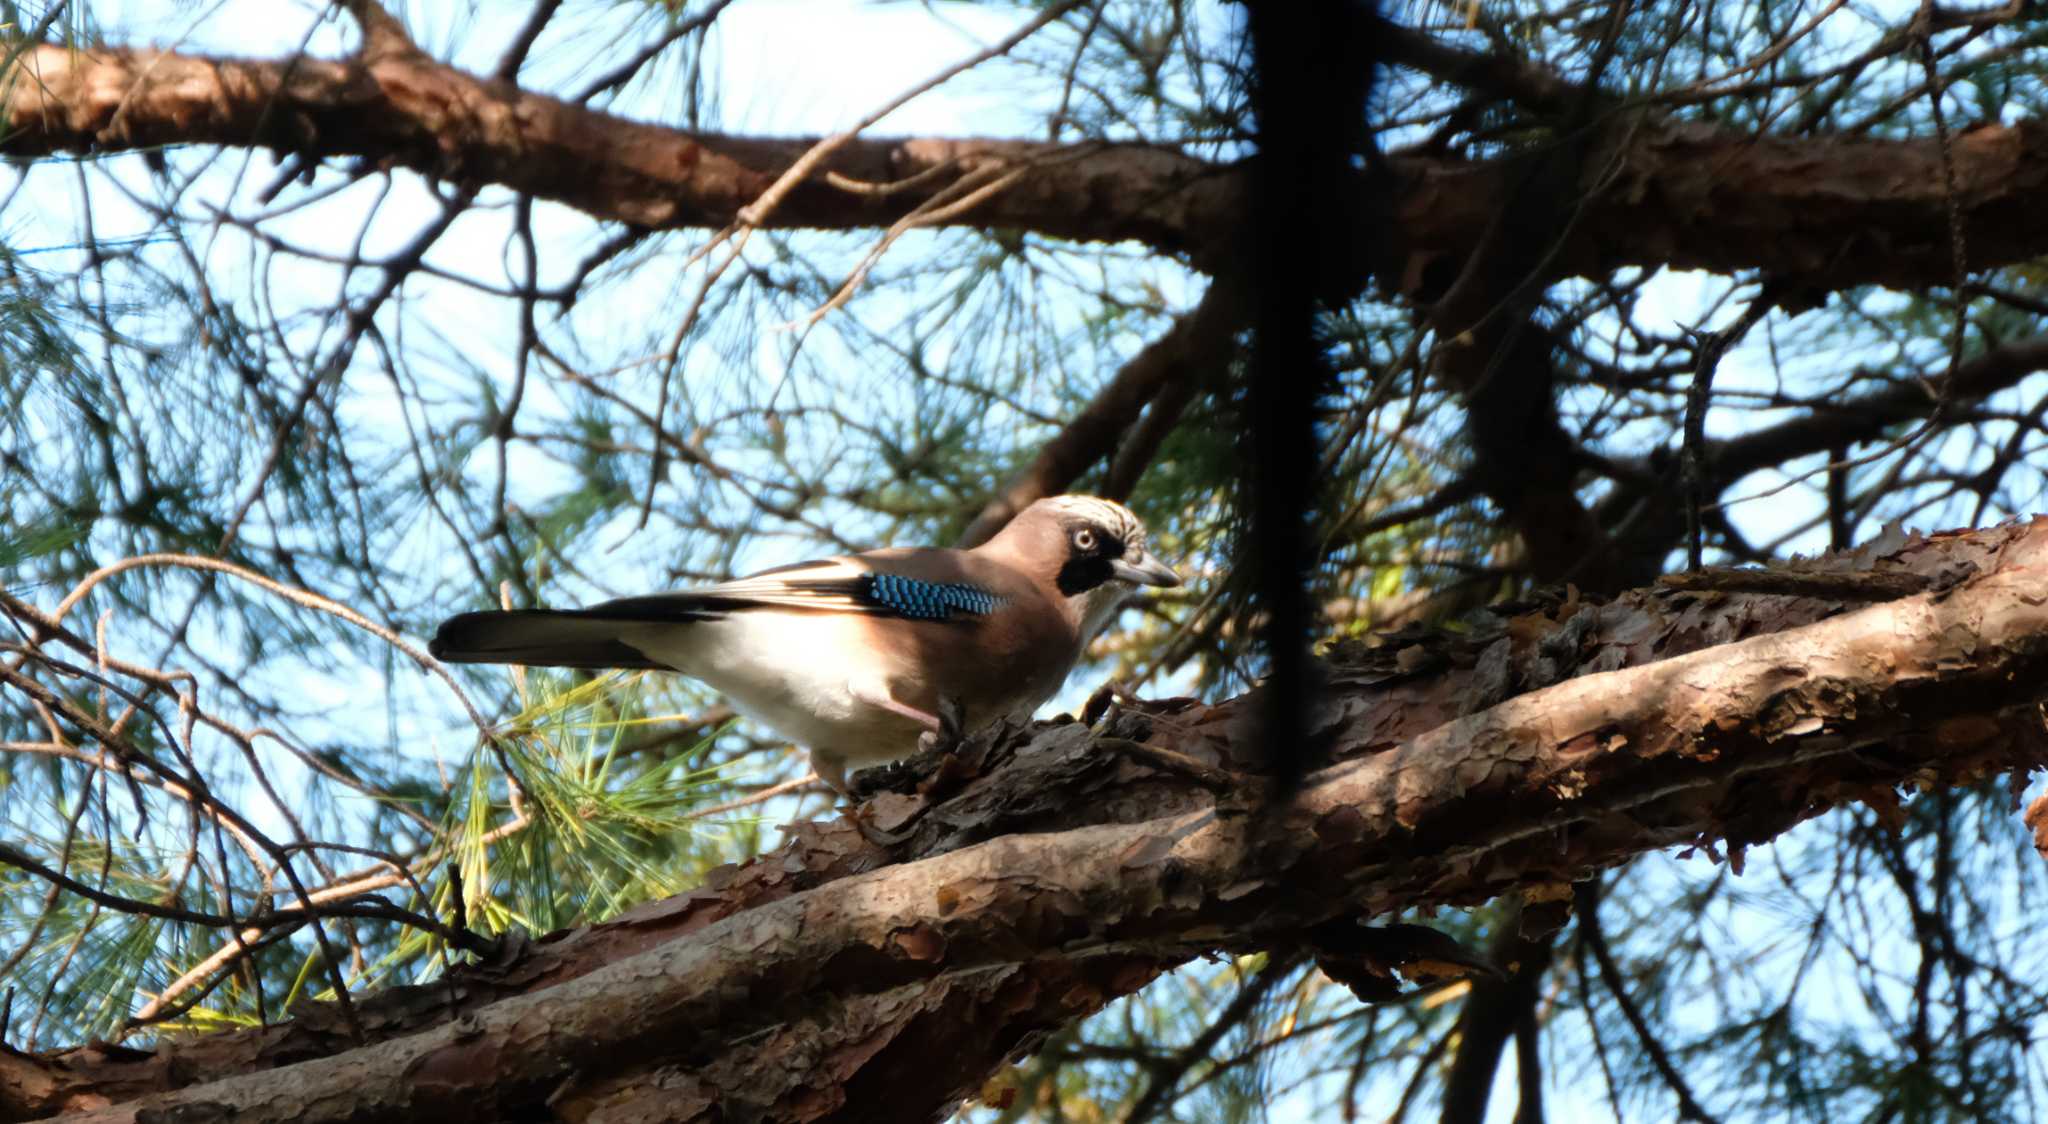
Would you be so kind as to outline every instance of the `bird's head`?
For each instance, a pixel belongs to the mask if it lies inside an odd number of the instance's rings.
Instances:
[[[1146,529],[1134,513],[1120,504],[1089,496],[1065,495],[1036,501],[1018,514],[988,546],[1013,552],[1072,604],[1083,624],[1083,635],[1093,635],[1138,586],[1170,587],[1180,585],[1180,575],[1148,550]]]

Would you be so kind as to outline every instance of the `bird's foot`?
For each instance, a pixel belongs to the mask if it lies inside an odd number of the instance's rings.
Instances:
[[[964,709],[958,701],[950,697],[943,697],[938,700],[936,728],[919,736],[918,747],[921,752],[953,753],[965,738],[966,717]]]

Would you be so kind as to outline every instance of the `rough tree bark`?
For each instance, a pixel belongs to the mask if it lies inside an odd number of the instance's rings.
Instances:
[[[506,945],[493,962],[359,1002],[375,1043],[355,1045],[332,1013],[316,1007],[279,1026],[167,1043],[151,1053],[86,1047],[46,1057],[0,1054],[0,1120],[91,1109],[82,1119],[393,1120],[928,1119],[947,1111],[1041,1035],[1203,953],[1266,950],[1328,954],[1364,921],[1408,906],[1473,904],[1506,893],[1556,899],[1563,885],[1652,849],[1685,845],[1741,863],[1743,850],[1852,800],[1896,813],[1903,789],[1966,784],[2048,763],[2048,518],[1984,531],[1885,540],[1765,576],[1717,572],[1600,601],[1553,597],[1459,637],[1413,632],[1332,651],[1329,689],[1307,726],[1328,733],[1333,757],[1280,817],[1258,816],[1256,693],[1211,706],[1181,699],[1120,709],[1092,729],[1068,720],[979,739],[918,782],[868,800],[869,839],[843,821],[799,826],[784,849],[718,872],[702,889],[585,929]]]
[[[36,46],[21,55],[23,78],[0,92],[0,154],[110,153],[162,145],[211,144],[361,160],[469,184],[497,184],[640,227],[722,226],[739,218],[814,142],[696,133],[616,116],[447,66],[416,52],[390,52],[366,59],[233,60],[143,49]],[[1949,284],[1953,275],[1938,141],[1843,137],[1771,138],[1623,114],[1598,127],[1574,187],[1583,204],[1546,265],[1546,276],[1602,276],[1625,266],[1767,272],[1817,286]],[[1002,139],[856,138],[838,148],[814,176],[757,221],[764,226],[842,229],[885,228],[963,181],[1023,169],[1022,175],[975,206],[945,211],[938,225],[1011,228],[1078,240],[1131,240],[1196,259],[1224,248],[1242,210],[1242,170],[1155,146],[1096,142],[1053,144]],[[1368,233],[1377,272],[1403,293],[1427,288],[1431,270],[1458,271],[1526,180],[1525,157],[1473,162],[1410,153],[1391,159],[1396,191],[1385,225]],[[1972,271],[2020,262],[2048,253],[2048,210],[2035,205],[2048,182],[2048,124],[1979,126],[1953,141]]]

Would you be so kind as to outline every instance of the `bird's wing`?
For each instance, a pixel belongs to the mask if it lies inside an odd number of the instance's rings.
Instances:
[[[721,584],[689,591],[618,599],[576,611],[578,615],[598,619],[683,622],[725,617],[757,610],[797,610],[933,621],[962,621],[988,615],[1006,603],[1007,597],[965,572],[949,572],[945,550],[883,552],[783,566]]]
[[[680,625],[733,618],[760,611],[796,611],[951,624],[968,623],[991,614],[1012,599],[994,587],[993,579],[961,562],[958,552],[929,549],[884,551],[780,567],[722,584],[679,592],[616,599],[579,609],[491,611],[459,614],[444,621],[429,644],[430,654],[450,662],[511,663],[535,666],[666,668],[672,663],[645,653],[643,625]]]

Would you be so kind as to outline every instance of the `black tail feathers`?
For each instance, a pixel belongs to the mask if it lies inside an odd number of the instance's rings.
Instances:
[[[429,653],[440,660],[457,663],[485,663],[592,669],[671,669],[618,638],[623,621],[583,611],[516,610],[463,613],[443,621],[429,644]]]

